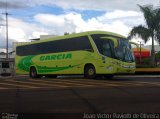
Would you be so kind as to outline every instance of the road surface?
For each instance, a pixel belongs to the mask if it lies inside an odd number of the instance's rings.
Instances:
[[[27,76],[1,77],[0,80],[0,112],[2,117],[4,113],[15,114],[27,114],[31,113],[36,115],[37,113],[44,117],[40,114],[43,113],[46,117],[46,114],[54,115],[65,117],[70,116],[77,116],[80,118],[95,117],[95,115],[97,119],[97,114],[105,114],[102,116],[109,116],[113,117],[113,114],[140,114],[137,116],[145,116],[145,114],[149,113],[149,116],[159,117],[160,115],[155,115],[160,112],[160,75],[131,75],[125,76],[116,76],[112,79],[95,79],[97,80],[89,79],[85,79],[81,77],[60,77],[56,79],[48,78],[32,79]],[[129,115],[119,115],[122,116],[131,116]]]

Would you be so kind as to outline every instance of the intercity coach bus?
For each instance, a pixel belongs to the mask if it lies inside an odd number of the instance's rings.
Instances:
[[[127,74],[131,74],[135,72],[135,62],[134,57],[131,46],[128,39],[121,35],[109,32],[103,31],[89,31],[87,32],[77,33],[61,36],[50,38],[29,43],[26,43],[22,45],[18,45],[16,48],[16,74],[29,74],[33,78],[44,76],[48,76],[57,77],[57,75],[70,75],[79,74],[83,75],[87,78],[94,78],[99,75],[103,76],[107,78],[111,78],[115,74],[120,74],[124,73]]]

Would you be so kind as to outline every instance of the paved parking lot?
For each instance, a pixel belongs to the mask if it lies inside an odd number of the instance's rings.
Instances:
[[[56,79],[43,78],[37,79],[32,79],[27,76],[22,76],[8,77],[0,78],[0,112],[29,113],[58,113],[67,114],[65,113],[79,114],[83,116],[88,113],[94,114],[101,113],[160,113],[160,76],[158,75],[151,76],[143,75],[144,76],[138,75],[125,76],[117,76],[112,79],[98,79],[94,80],[84,79],[81,77],[60,77]]]
[[[16,76],[4,77],[0,77],[0,89],[44,89],[60,88],[79,87],[95,87],[99,88],[120,87],[141,87],[145,86],[146,87],[155,86],[159,87],[160,85],[160,80],[159,82],[160,76],[160,75],[118,75],[120,76],[116,76],[112,79],[105,79],[101,78],[93,79],[84,79],[83,77],[79,76],[80,77],[72,76],[60,77],[56,79],[52,78],[46,78],[32,79],[27,76]]]

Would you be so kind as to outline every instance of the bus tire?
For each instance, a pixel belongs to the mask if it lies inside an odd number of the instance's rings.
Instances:
[[[89,79],[95,79],[96,77],[96,71],[94,66],[92,65],[86,65],[84,71],[84,76]]]
[[[38,78],[37,71],[35,67],[31,67],[30,70],[30,74],[29,74],[31,78]]]

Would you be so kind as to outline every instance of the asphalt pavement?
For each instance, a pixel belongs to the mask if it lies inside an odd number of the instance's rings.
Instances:
[[[115,77],[112,79],[104,79],[102,78],[94,80],[95,79],[85,79],[81,77],[60,77],[57,79],[42,78],[38,79],[32,79],[27,76],[1,77],[0,80],[0,108],[1,116],[4,116],[6,114],[18,114],[19,117],[23,115],[31,114],[32,117],[39,115],[44,118],[49,115],[50,117],[61,118],[67,117],[71,118],[98,118],[98,116],[102,116],[106,118],[112,117],[119,118],[118,116],[129,117],[133,117],[136,113],[140,118],[145,116],[158,118],[160,111],[160,75],[150,75],[152,76],[144,75],[131,75],[123,76],[125,75],[120,75]]]

